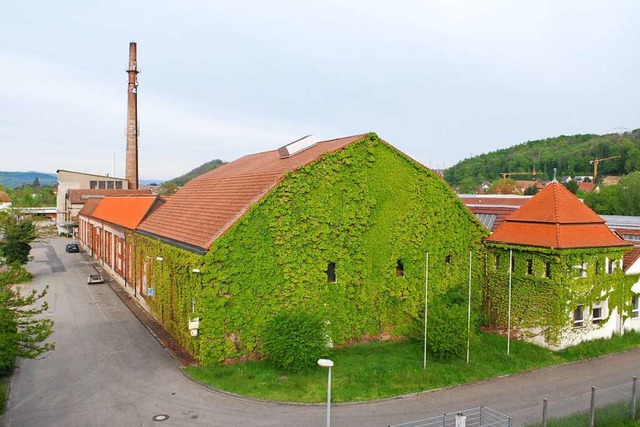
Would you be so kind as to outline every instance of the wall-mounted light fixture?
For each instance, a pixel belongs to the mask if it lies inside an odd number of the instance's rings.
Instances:
[[[192,271],[194,273],[199,273],[201,272],[200,269],[196,268],[193,268]]]
[[[164,258],[159,256],[154,259],[157,261],[164,261]]]

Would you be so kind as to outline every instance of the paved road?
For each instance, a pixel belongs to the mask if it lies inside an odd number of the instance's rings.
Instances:
[[[35,279],[26,287],[41,289],[48,284],[50,309],[47,315],[54,319],[56,350],[37,361],[22,360],[12,380],[7,413],[3,422],[8,426],[235,426],[324,426],[326,408],[322,405],[294,405],[259,402],[218,393],[194,383],[185,377],[174,360],[106,284],[87,286],[86,278],[93,268],[90,260],[85,254],[68,254],[64,252],[65,239],[56,238],[34,247],[32,254],[35,258],[28,266]],[[640,375],[640,349],[621,354],[448,389],[422,393],[369,404],[333,405],[331,423],[335,426],[385,426],[483,405],[512,416],[516,426],[540,418],[542,397],[549,398],[549,414],[556,416],[588,408],[591,385],[598,387],[598,403],[630,397],[632,375]],[[152,419],[159,414],[169,415],[168,420],[160,422]]]

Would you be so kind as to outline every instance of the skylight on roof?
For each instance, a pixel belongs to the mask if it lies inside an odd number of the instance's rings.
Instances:
[[[287,158],[292,156],[313,146],[317,143],[313,135],[307,135],[286,145],[278,149],[278,151],[280,158]]]

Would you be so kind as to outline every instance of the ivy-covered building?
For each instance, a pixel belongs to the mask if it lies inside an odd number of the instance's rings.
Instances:
[[[487,268],[484,308],[491,325],[505,332],[510,324],[512,334],[552,348],[562,348],[587,340],[624,333],[626,320],[638,317],[638,311],[633,309],[633,304],[637,304],[637,293],[632,287],[638,278],[637,274],[625,275],[623,269],[623,256],[632,246],[610,230],[602,219],[558,182],[553,182],[509,216],[485,241],[490,253]]]
[[[488,233],[440,177],[371,133],[315,143],[303,139],[276,150],[245,156],[190,181],[153,212],[136,229],[130,263],[132,285],[152,313],[176,339],[200,361],[207,363],[259,355],[264,324],[281,311],[296,308],[318,313],[326,320],[333,343],[338,344],[405,335],[424,310],[425,258],[429,252],[429,287],[430,299],[456,286],[467,286],[469,252],[481,263],[482,238]],[[474,289],[479,289],[482,278],[476,275]]]

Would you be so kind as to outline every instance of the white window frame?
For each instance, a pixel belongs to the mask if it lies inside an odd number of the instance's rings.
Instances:
[[[632,297],[631,304],[631,318],[636,319],[640,318],[640,295],[635,295]]]
[[[598,303],[591,307],[591,320],[592,324],[598,324],[602,323],[607,316],[606,307],[606,302],[602,302],[604,303]],[[596,309],[600,312],[598,317],[596,317]]]
[[[574,309],[572,313],[573,327],[576,328],[580,328],[584,327],[584,305],[582,304],[577,304],[576,308]],[[579,309],[580,311],[580,318],[576,320],[576,314]]]

